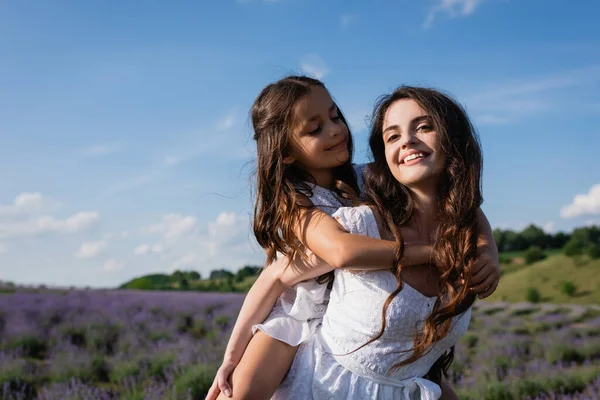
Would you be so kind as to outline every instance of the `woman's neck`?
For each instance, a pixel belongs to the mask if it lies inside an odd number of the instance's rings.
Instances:
[[[415,190],[411,190],[412,197],[414,204],[413,217],[412,217],[418,231],[428,237],[431,237],[435,231],[437,225],[436,218],[438,211],[438,203],[435,195],[432,191],[428,192]]]

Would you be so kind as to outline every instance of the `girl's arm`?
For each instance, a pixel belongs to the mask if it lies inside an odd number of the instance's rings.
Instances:
[[[231,396],[232,388],[228,381],[231,373],[238,364],[252,337],[252,326],[263,322],[271,311],[278,297],[282,294],[286,287],[282,282],[281,277],[286,261],[282,260],[277,260],[262,271],[250,289],[244,301],[226,348],[224,359],[206,398],[208,400],[216,398],[221,390],[227,397]]]
[[[497,246],[493,237],[493,232],[489,222],[480,208],[478,215],[479,234],[478,237],[477,259],[473,268],[472,276],[469,284],[471,292],[477,294],[481,300],[491,295],[496,289],[499,283],[500,275],[499,255]]]
[[[346,231],[336,220],[320,210],[314,208],[302,211],[295,234],[304,245],[333,268],[369,270],[391,269],[393,266],[397,244],[393,241],[377,239],[362,235],[352,234]],[[409,245],[404,249],[403,264],[410,265],[424,264],[431,262],[431,247],[427,245]]]
[[[441,383],[440,385],[442,392],[442,396],[441,394],[440,400],[459,400],[459,398],[447,380],[442,377]]]

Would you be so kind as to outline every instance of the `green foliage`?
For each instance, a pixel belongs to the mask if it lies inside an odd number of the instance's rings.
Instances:
[[[586,254],[592,259],[596,259],[600,258],[600,245],[596,243],[594,243],[589,245],[586,249]]]
[[[225,330],[229,323],[229,316],[223,315],[216,317],[214,321],[217,326],[222,330]]]
[[[107,362],[103,356],[97,356],[92,359],[91,371],[91,378],[98,382],[110,382],[110,370]]]
[[[531,246],[525,253],[524,257],[525,259],[525,263],[527,264],[531,264],[537,261],[542,260],[546,258],[546,256],[542,250],[539,246]]]
[[[213,378],[216,372],[216,366],[197,365],[188,369],[175,380],[175,387],[177,394],[181,396],[189,394],[192,399],[203,399],[206,395],[209,389],[212,384]]]
[[[495,382],[489,382],[482,390],[479,398],[483,400],[515,400],[515,398],[512,394],[509,388],[503,383],[494,381]]]
[[[211,280],[215,279],[228,278],[233,278],[234,274],[230,271],[224,269],[220,269],[218,270],[214,270],[210,272],[210,278]]]
[[[572,363],[570,362],[580,363],[584,361],[585,357],[583,353],[577,348],[563,344],[559,344],[551,347],[546,354],[546,358],[548,362],[553,363],[559,362]]]
[[[252,266],[246,265],[237,272],[236,275],[241,280],[245,279],[247,277],[253,276],[257,276],[261,270],[261,267],[257,266]]]
[[[545,389],[543,383],[537,380],[533,379],[523,379],[518,381],[516,385],[516,390],[518,398],[522,399],[530,397],[536,397],[543,394],[546,394]]]
[[[563,251],[566,255],[571,257],[580,255],[583,253],[583,249],[584,245],[580,240],[574,237],[573,237],[563,246]]]
[[[525,242],[531,247],[548,248],[550,243],[549,236],[540,228],[532,224],[519,233],[523,240]]]
[[[111,382],[119,383],[123,382],[127,379],[135,377],[140,374],[140,366],[138,362],[134,361],[124,361],[126,362],[121,362],[114,365],[113,366],[109,374],[109,378]]]
[[[532,303],[536,303],[540,302],[541,298],[541,294],[537,288],[529,287],[526,292],[526,299],[527,301]]]
[[[38,359],[44,359],[48,348],[47,344],[45,340],[39,337],[30,335],[25,335],[14,339],[7,343],[6,348],[10,350],[20,350],[25,358],[26,357]]]
[[[164,379],[166,375],[168,368],[172,365],[175,358],[172,353],[165,353],[154,357],[150,360],[150,364],[148,370],[150,376],[157,378]]]
[[[477,335],[473,334],[467,334],[463,336],[462,341],[466,344],[468,348],[475,348],[477,345],[479,341],[479,339]]]
[[[189,283],[187,279],[185,278],[181,278],[181,280],[179,282],[179,288],[183,290],[188,290],[189,288]]]
[[[499,257],[499,263],[502,264],[510,264],[513,262],[513,258],[512,257],[500,254]]]
[[[577,287],[573,282],[569,281],[566,281],[562,283],[560,288],[561,292],[562,293],[570,297],[572,297],[577,291]]]

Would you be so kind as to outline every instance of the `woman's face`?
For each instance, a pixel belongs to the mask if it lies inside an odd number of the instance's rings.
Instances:
[[[444,165],[445,159],[440,147],[440,139],[434,127],[432,118],[421,107],[417,102],[411,99],[402,99],[393,103],[387,110],[384,116],[383,127],[383,137],[386,161],[391,172],[398,182],[413,190],[434,189]]]

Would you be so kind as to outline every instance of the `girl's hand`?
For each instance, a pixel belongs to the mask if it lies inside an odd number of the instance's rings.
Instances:
[[[483,299],[491,295],[497,288],[500,278],[500,268],[497,249],[495,249],[495,244],[492,246],[479,246],[477,252],[478,256],[475,262],[472,273],[472,277],[469,283],[471,293],[477,294],[479,299]]]
[[[237,363],[229,360],[224,360],[222,364],[219,368],[205,400],[215,400],[221,391],[226,397],[232,397],[232,388],[229,382],[230,377],[234,370],[237,366]]]

